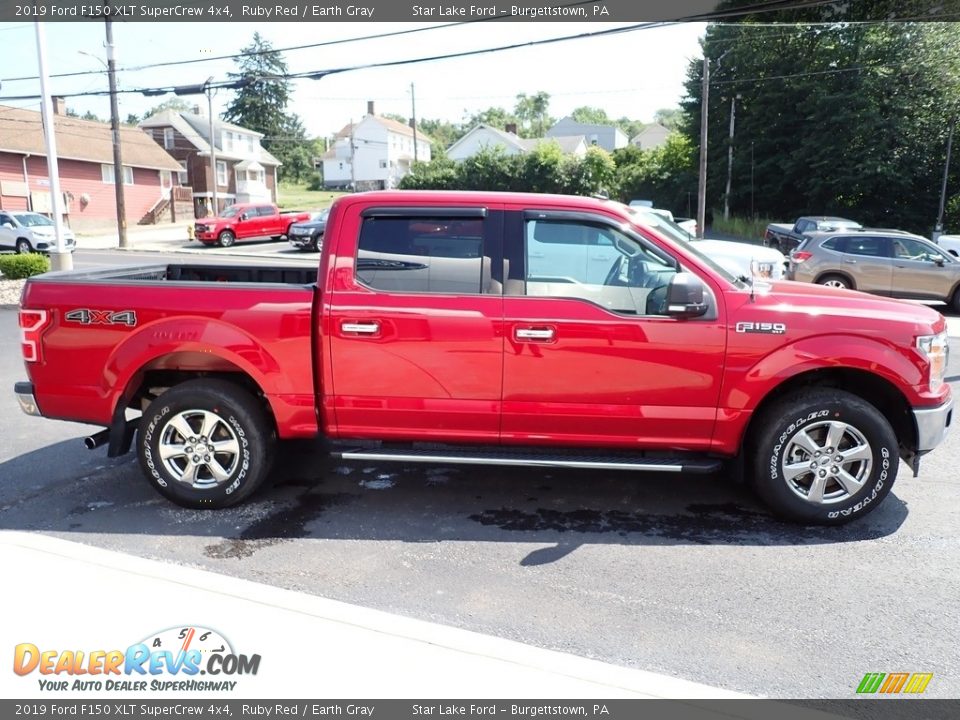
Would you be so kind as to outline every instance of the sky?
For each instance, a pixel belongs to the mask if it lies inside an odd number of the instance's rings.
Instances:
[[[543,90],[550,95],[549,114],[559,119],[583,104],[604,109],[611,118],[627,117],[649,123],[657,109],[677,107],[684,94],[683,83],[689,61],[700,56],[699,40],[706,29],[702,22],[658,27],[462,58],[339,73],[316,80],[294,80],[289,110],[300,116],[310,136],[329,136],[366,113],[367,101],[375,102],[375,112],[411,116],[411,82],[414,87],[417,118],[464,122],[470,114],[495,106],[513,109],[518,93],[533,94]],[[627,24],[522,22],[466,24],[444,27],[442,23],[114,23],[117,69],[134,68],[152,63],[235,54],[249,44],[256,30],[277,49],[425,27],[423,32],[283,52],[291,73],[451,53],[621,27]],[[7,101],[2,97],[39,94],[39,81],[10,79],[38,75],[36,31],[33,23],[0,23],[0,104],[39,109],[39,100]],[[45,23],[48,73],[104,70],[106,59],[103,23]],[[213,60],[197,64],[119,72],[120,89],[203,83],[209,77],[224,81],[237,64],[230,60]],[[51,79],[51,94],[108,89],[105,72],[94,75]],[[140,115],[168,97],[145,97],[139,94],[122,94],[118,96],[121,121],[131,112]],[[109,98],[103,97],[67,98],[67,107],[82,114],[89,110],[103,119],[109,119]],[[222,113],[232,97],[232,90],[220,89],[214,97],[214,113]],[[206,107],[204,96],[184,99]]]

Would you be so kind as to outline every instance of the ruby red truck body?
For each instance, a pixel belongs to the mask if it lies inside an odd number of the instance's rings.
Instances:
[[[219,216],[200,219],[195,224],[195,237],[201,242],[208,245],[218,244],[228,246],[237,240],[268,237],[278,237],[286,235],[291,225],[310,219],[310,212],[280,212],[276,205],[264,203],[238,203],[226,208]]]
[[[753,286],[733,279],[694,251],[635,223],[628,208],[608,201],[560,196],[486,193],[382,192],[351,195],[335,202],[329,219],[318,272],[267,268],[248,278],[235,268],[160,266],[79,274],[52,273],[27,282],[22,301],[29,389],[36,414],[108,427],[112,453],[122,452],[137,424],[123,420],[126,409],[142,410],[165,390],[199,377],[229,381],[262,403],[262,421],[276,437],[382,441],[389,447],[425,442],[489,451],[530,450],[535,465],[538,452],[558,465],[570,450],[654,458],[744,459],[749,469],[765,446],[753,447],[783,402],[802,408],[803,397],[854,397],[876,408],[894,433],[894,446],[873,457],[871,470],[892,463],[888,491],[900,456],[914,464],[943,438],[952,415],[951,387],[942,381],[946,359],[918,349],[918,338],[945,338],[945,319],[933,309],[858,293],[789,282]],[[531,276],[537,228],[552,224],[568,229],[579,223],[654,250],[701,283],[709,310],[701,315],[614,311],[557,278]],[[462,223],[481,235],[479,255],[464,259],[481,274],[477,291],[383,289],[384,284],[412,282],[413,273],[440,275],[439,266],[409,263],[399,272],[383,260],[358,260],[358,238],[375,226],[388,229],[399,217],[409,231],[430,238]],[[842,415],[827,398],[792,425]],[[808,516],[810,522],[843,522],[861,508],[843,515]],[[607,285],[616,286],[616,264],[607,275]],[[833,472],[862,468],[848,463]],[[806,518],[780,507],[781,515]],[[23,400],[28,384],[17,384]]]

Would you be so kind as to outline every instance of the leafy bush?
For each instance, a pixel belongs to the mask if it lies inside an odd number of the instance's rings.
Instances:
[[[728,220],[724,220],[722,211],[714,210],[713,216],[712,229],[748,240],[757,240],[763,238],[767,225],[776,221],[769,218],[756,218],[742,217],[731,215]]]
[[[6,279],[22,279],[50,271],[50,261],[46,256],[35,253],[28,254],[0,255],[0,271]]]

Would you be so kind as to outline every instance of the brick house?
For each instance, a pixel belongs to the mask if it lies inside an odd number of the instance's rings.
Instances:
[[[215,119],[213,131],[216,151],[218,211],[237,202],[254,202],[277,203],[277,169],[281,162],[260,145],[263,134]],[[179,163],[181,170],[175,182],[193,189],[195,217],[202,217],[206,215],[212,201],[213,177],[210,166],[209,117],[196,113],[165,110],[142,121],[139,126]]]
[[[54,98],[54,131],[56,139],[60,187],[64,197],[65,222],[74,229],[101,229],[116,224],[116,201],[114,177],[112,131],[109,124],[66,116],[63,98]],[[49,215],[51,209],[50,184],[40,112],[0,105],[0,210],[31,210]],[[136,224],[146,217],[155,217],[152,211],[168,201],[178,163],[137,127],[120,125],[120,141],[123,166],[124,197],[127,225]]]

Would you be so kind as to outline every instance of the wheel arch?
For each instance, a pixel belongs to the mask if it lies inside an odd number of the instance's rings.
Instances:
[[[850,289],[857,289],[857,284],[851,275],[845,271],[833,270],[820,272],[814,279],[814,283],[820,284],[823,279],[832,276],[836,276],[842,278],[849,283]]]
[[[897,438],[902,452],[911,452],[917,447],[917,432],[908,400],[892,382],[866,370],[845,367],[841,368],[825,368],[810,370],[786,379],[767,393],[754,409],[741,438],[739,449],[741,453],[748,449],[758,434],[756,429],[763,423],[768,411],[784,398],[794,393],[815,388],[831,388],[848,392],[859,397],[876,408],[887,419]]]

